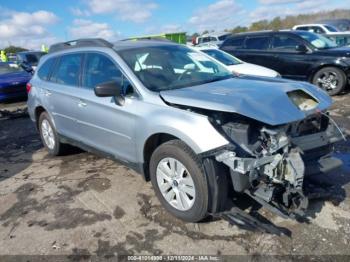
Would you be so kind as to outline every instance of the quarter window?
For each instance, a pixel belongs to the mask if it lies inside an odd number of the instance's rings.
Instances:
[[[55,61],[54,57],[44,62],[43,64],[38,71],[38,77],[43,80],[47,80],[46,81],[49,79],[49,75],[51,71],[51,69]]]
[[[82,55],[80,54],[68,54],[70,55],[65,55],[61,57],[59,63],[50,79],[53,82],[60,84],[75,86],[78,86],[79,84],[80,64],[81,66]]]
[[[269,43],[270,37],[260,36],[256,37],[251,37],[247,38],[245,43],[246,49],[248,49],[263,50],[268,49],[269,45]]]

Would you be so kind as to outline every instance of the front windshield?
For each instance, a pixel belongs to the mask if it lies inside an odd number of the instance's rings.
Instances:
[[[123,59],[133,71],[140,80],[149,90],[158,92],[164,90],[168,90],[198,85],[221,80],[233,77],[232,73],[219,63],[202,53],[184,46],[176,45],[163,45],[158,46],[135,48],[126,50],[122,50],[118,52]]]
[[[2,63],[0,63],[0,75],[11,73],[18,72],[20,72],[24,70],[20,67],[14,64]]]
[[[296,33],[307,41],[316,48],[319,49],[328,49],[337,47],[337,44],[324,36],[309,32],[297,31],[296,32]]]
[[[242,62],[236,58],[222,51],[215,49],[205,49],[201,51],[207,54],[217,60],[226,65],[235,65],[242,64]]]

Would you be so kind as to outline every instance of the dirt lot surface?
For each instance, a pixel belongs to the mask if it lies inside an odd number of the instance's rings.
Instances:
[[[245,255],[350,255],[350,142],[343,142],[337,145],[335,154],[344,160],[343,170],[319,178],[320,184],[329,183],[332,194],[330,199],[311,201],[308,224],[280,218],[262,209],[262,214],[277,226],[290,230],[291,236],[281,236],[244,230],[234,226],[223,220],[209,221],[197,224],[185,223],[174,218],[166,213],[156,198],[150,183],[145,183],[141,176],[131,170],[112,161],[84,152],[78,152],[62,157],[52,157],[48,156],[40,141],[39,136],[29,118],[21,111],[16,112],[17,108],[25,108],[25,103],[0,104],[0,157],[0,255],[63,255],[68,259],[75,260],[79,254],[84,258],[91,256],[99,258],[108,258],[122,254],[168,254]],[[331,114],[350,134],[350,94],[334,98],[336,102]],[[14,112],[9,114],[6,110]]]

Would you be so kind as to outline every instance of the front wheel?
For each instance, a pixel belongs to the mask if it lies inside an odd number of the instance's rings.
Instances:
[[[159,146],[152,155],[150,163],[150,172],[152,185],[158,198],[167,211],[173,215],[183,220],[190,222],[197,222],[206,217],[208,210],[209,196],[207,180],[201,163],[193,151],[185,144],[179,140],[172,140]]]
[[[320,69],[314,76],[312,82],[315,85],[323,89],[328,92],[329,95],[336,95],[343,91],[346,86],[347,82],[346,76],[344,72],[341,70],[335,67],[327,67]]]

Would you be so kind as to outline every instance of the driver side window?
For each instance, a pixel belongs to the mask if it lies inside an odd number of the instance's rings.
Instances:
[[[114,81],[118,82],[121,86],[125,87],[125,93],[128,94],[133,93],[132,88],[130,84],[116,65],[109,58],[104,55],[96,53],[88,53],[86,56],[84,68],[84,72],[82,80],[82,87],[88,89],[94,89],[98,84]]]
[[[283,51],[290,51],[295,52],[296,50],[296,46],[302,44],[297,40],[293,38],[286,35],[277,35],[273,37],[273,42],[272,47],[274,50]]]

